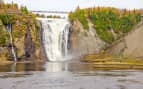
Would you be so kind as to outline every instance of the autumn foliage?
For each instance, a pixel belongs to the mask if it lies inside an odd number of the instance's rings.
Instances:
[[[10,38],[9,38],[7,34],[4,36],[4,33],[3,33],[5,31],[6,34],[6,30],[3,29],[7,29],[7,26],[8,24],[12,24],[12,33],[14,38],[19,38],[19,39],[22,39],[25,35],[26,34],[27,25],[29,25],[30,26],[31,32],[33,34],[35,33],[35,30],[39,29],[37,28],[38,26],[36,26],[37,24],[36,24],[36,19],[35,18],[36,18],[36,15],[33,14],[29,12],[28,9],[25,6],[22,6],[22,7],[18,8],[18,5],[17,4],[11,3],[11,4],[0,3],[0,21],[1,23],[0,23],[1,25],[0,25],[0,34],[3,34],[3,35],[0,35],[0,47],[1,45],[7,45],[8,43],[5,43],[9,41],[5,41]],[[2,41],[1,41],[2,40]]]
[[[78,7],[75,12],[71,12],[69,15],[69,18],[71,22],[74,22],[75,20],[79,20],[83,26],[84,29],[89,29],[88,22],[88,21],[92,22],[93,26],[94,29],[95,27],[96,32],[101,39],[108,43],[112,43],[115,39],[131,31],[135,25],[137,25],[141,20],[141,18],[142,10],[132,10],[120,9],[108,7],[97,7],[93,8],[81,9]],[[114,37],[113,34],[116,34],[117,36],[118,37]]]

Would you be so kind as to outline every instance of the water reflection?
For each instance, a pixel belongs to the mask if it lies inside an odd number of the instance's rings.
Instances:
[[[1,65],[0,66],[0,72],[15,72],[28,71],[43,71],[46,69],[43,67],[44,63],[11,63],[13,64]]]
[[[45,64],[45,68],[47,72],[57,72],[64,71],[68,71],[68,64],[63,62],[50,62]]]
[[[14,64],[11,64],[11,72],[16,72],[16,63],[12,63]]]
[[[17,63],[6,65],[0,65],[0,89],[143,89],[143,81],[142,79],[143,75],[143,71],[135,70],[101,70],[93,69],[90,64],[83,63],[79,62],[49,62],[45,63]]]
[[[49,62],[45,63],[15,63],[4,65],[0,65],[0,72],[14,72],[29,71],[39,71],[54,72],[59,72],[66,71],[75,72],[90,71],[88,72],[92,71],[92,66],[91,68],[90,64],[83,63],[77,62],[79,63],[71,62]]]

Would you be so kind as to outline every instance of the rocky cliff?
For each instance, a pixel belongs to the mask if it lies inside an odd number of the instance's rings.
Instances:
[[[43,59],[42,56],[40,42],[40,29],[36,28],[34,23],[22,24],[21,24],[16,23],[12,25],[12,34],[11,32],[13,39],[13,43],[17,58],[19,59],[17,60],[41,60]],[[13,56],[11,50],[11,46],[9,34],[7,30],[6,25],[2,25],[1,32],[4,36],[1,36],[1,40],[0,41],[1,45],[0,49],[1,48],[0,52],[1,60],[13,60]]]
[[[71,43],[70,53],[74,56],[84,56],[82,55],[97,53],[103,49],[106,43],[100,39],[98,35],[96,34],[96,30],[93,28],[92,23],[89,23],[89,30],[85,30],[82,25],[78,20],[77,20],[72,23],[72,24],[70,36],[70,45]]]
[[[30,60],[37,61],[42,60],[44,59],[42,55],[40,39],[40,27],[36,21],[36,15],[33,14],[28,11],[26,7],[22,7],[19,9],[17,4],[11,3],[13,4],[10,4],[0,3],[0,38],[0,61],[13,60],[14,60],[12,53],[12,48],[13,46],[18,60],[23,60],[32,61]],[[12,37],[13,44],[11,43],[10,39],[10,33]],[[9,27],[10,25],[11,29],[10,31]]]
[[[114,43],[108,50],[108,52],[112,55],[116,56],[120,56],[130,58],[143,58],[143,38],[142,40],[143,36],[143,21],[141,22],[136,26],[135,26],[134,30],[129,33],[125,36],[123,37],[119,40]]]
[[[108,44],[100,39],[100,37],[96,34],[96,30],[93,28],[92,27],[92,23],[89,22],[89,30],[85,30],[82,26],[80,22],[77,20],[78,21],[74,21],[72,25],[72,28],[70,40],[71,44],[71,48],[70,50],[73,55],[84,56],[82,55],[93,54],[97,54],[102,52],[106,52],[107,53],[111,56],[118,57],[135,58],[143,58],[143,25],[143,21],[142,21],[134,27],[132,31],[128,33],[123,35],[123,36],[116,40],[111,44]]]
[[[70,19],[72,25],[72,29],[70,37],[71,48],[70,50],[73,55],[77,55],[79,56],[91,54],[103,54],[106,52],[112,56],[117,56],[130,57],[141,57],[143,56],[142,51],[143,53],[142,44],[142,31],[143,25],[141,20],[141,16],[142,12],[139,11],[141,10],[121,10],[116,8],[100,7],[96,8],[95,6],[95,8],[91,8],[83,9],[77,8],[75,12],[71,12],[69,15],[69,21]]]

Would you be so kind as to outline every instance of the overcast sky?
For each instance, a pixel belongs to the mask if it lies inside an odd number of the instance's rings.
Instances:
[[[19,4],[19,5],[23,5],[28,7],[28,9],[33,10],[42,10],[55,11],[59,10],[57,11],[70,11],[74,10],[77,6],[80,6],[80,8],[83,8],[97,6],[107,6],[121,8],[134,9],[134,8],[138,9],[143,8],[143,0],[3,0],[7,3],[11,3],[12,1]]]

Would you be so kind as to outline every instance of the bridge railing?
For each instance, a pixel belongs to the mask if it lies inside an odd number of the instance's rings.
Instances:
[[[67,14],[71,12],[61,11],[29,11],[31,12],[44,13],[56,13],[63,14]]]

